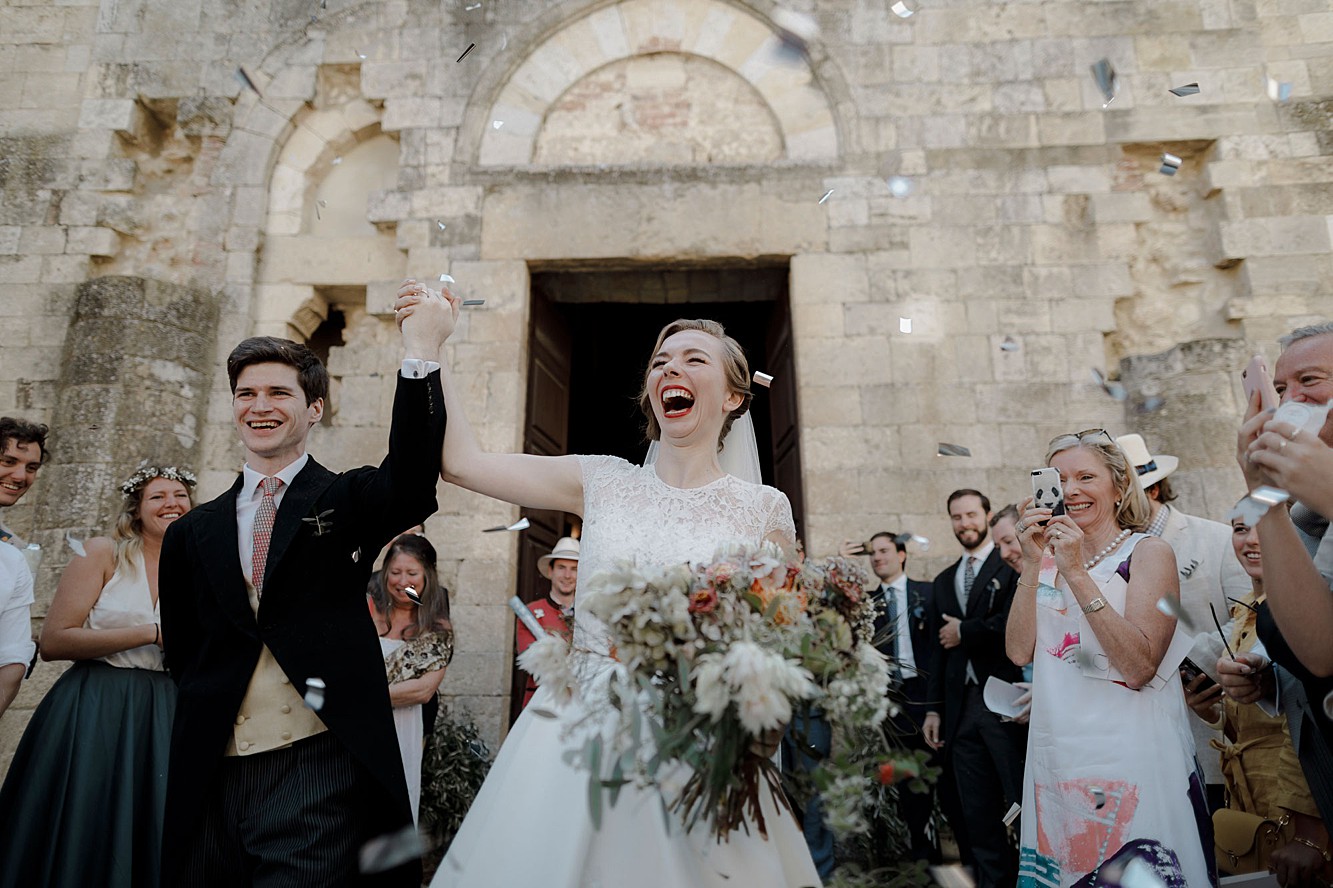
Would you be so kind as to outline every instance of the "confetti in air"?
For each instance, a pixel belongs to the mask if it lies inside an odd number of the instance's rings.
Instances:
[[[1267,93],[1270,99],[1280,102],[1284,102],[1289,99],[1292,89],[1292,83],[1279,81],[1271,77],[1266,77],[1266,83]]]
[[[461,62],[475,46],[475,43],[470,43],[469,45],[459,57],[458,56],[457,62]]]
[[[494,532],[517,532],[530,528],[530,523],[528,518],[525,517],[512,524],[496,526],[483,529],[483,532],[489,533]]]
[[[1090,787],[1089,791],[1093,796],[1096,810],[1100,810],[1106,805],[1106,797],[1102,788],[1098,787]]]
[[[1194,628],[1192,622],[1185,613],[1178,597],[1168,595],[1158,599],[1156,606],[1157,610],[1165,615],[1176,618],[1183,627],[1190,630]]]
[[[236,70],[235,75],[240,82],[246,87],[254,92],[258,96],[262,99],[262,94],[253,80],[243,67],[238,66]]]
[[[1021,805],[1017,803],[1012,803],[1011,806],[1006,813],[1003,819],[1003,824],[1006,826],[1010,826],[1017,818],[1021,812]]]
[[[405,596],[414,604],[421,605],[422,602],[418,592],[414,587],[408,585],[403,591]]]
[[[484,305],[485,301],[484,299],[470,299],[466,300],[463,300],[461,304],[463,306],[477,306]]]
[[[1165,404],[1165,399],[1157,395],[1147,397],[1140,403],[1136,407],[1136,411],[1141,414],[1153,413],[1163,408]]]
[[[772,375],[758,371],[753,372],[753,382],[764,387],[769,388],[774,378]]]
[[[912,333],[912,318],[900,317],[899,320],[899,329],[901,333],[908,334]]]
[[[901,198],[909,196],[913,189],[913,183],[910,178],[903,176],[896,175],[891,177],[886,181],[891,195],[896,198]]]
[[[439,277],[439,282],[449,284],[456,283],[455,279],[450,275],[446,273],[442,273]]]
[[[890,7],[892,12],[900,18],[905,19],[909,18],[914,15],[916,9],[912,8],[903,0],[897,0]]]
[[[969,448],[959,445],[942,442],[938,444],[937,455],[947,457],[971,457],[971,453]]]
[[[1169,89],[1169,92],[1179,97],[1183,97],[1198,94],[1201,92],[1198,82],[1196,82]]]
[[[359,849],[358,860],[360,873],[367,874],[384,872],[421,857],[425,849],[415,824],[409,824],[397,831],[376,837],[367,842]]]
[[[1012,335],[1007,335],[1000,345],[1000,349],[1005,352],[1017,352],[1020,348],[1019,344]]]
[[[1114,381],[1108,380],[1104,373],[1098,369],[1094,368],[1091,371],[1093,381],[1109,396],[1115,400],[1123,402],[1128,399],[1128,392],[1122,384]]]
[[[76,556],[81,557],[86,557],[87,553],[82,540],[73,536],[67,531],[65,536],[65,540]]]
[[[465,11],[473,11],[477,9],[481,8],[482,4],[479,2],[469,5],[465,6]]]
[[[336,166],[341,164],[343,162],[343,158],[340,156],[336,156],[332,161],[332,165]]]
[[[365,60],[368,58],[367,54],[363,53],[358,49],[354,49],[355,53],[360,60]]]
[[[1179,156],[1164,152],[1161,159],[1160,173],[1169,176],[1174,176],[1181,166],[1182,160]]]
[[[940,866],[930,866],[930,874],[936,885],[946,888],[975,888],[975,882],[968,869],[959,864]]]
[[[321,210],[327,207],[326,201],[322,200],[318,200],[315,207],[315,211],[317,219],[318,220],[322,219]]]
[[[504,121],[496,120],[492,122],[492,127],[497,130],[498,130],[504,125]]]
[[[1104,58],[1095,63],[1090,67],[1094,80],[1103,98],[1103,109],[1107,108],[1114,100],[1118,94],[1119,82],[1114,68],[1108,59]]]
[[[818,202],[821,205],[828,201],[834,192],[834,189],[829,189],[820,199]]]
[[[440,220],[436,220],[436,224],[439,230],[443,231],[447,229],[447,224]]]
[[[326,683],[321,679],[314,676],[306,680],[304,702],[307,707],[317,712],[322,708],[325,702]]]

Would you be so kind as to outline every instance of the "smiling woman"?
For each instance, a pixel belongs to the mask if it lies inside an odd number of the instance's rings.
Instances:
[[[20,742],[0,796],[0,885],[132,886],[158,883],[169,742],[176,697],[175,687],[164,671],[157,603],[158,555],[167,527],[191,509],[195,477],[185,468],[144,464],[121,487],[125,499],[112,536],[89,539],[64,572],[43,626],[41,650],[43,660],[75,660],[42,700]]]

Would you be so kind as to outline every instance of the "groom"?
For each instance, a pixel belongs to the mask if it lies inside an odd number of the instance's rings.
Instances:
[[[308,430],[322,418],[329,376],[318,358],[304,345],[269,337],[246,339],[227,358],[234,420],[245,454],[244,471],[226,493],[174,522],[164,541],[160,563],[161,623],[168,670],[180,688],[171,745],[163,850],[163,882],[169,886],[420,886],[421,874],[417,861],[377,875],[358,876],[358,850],[367,840],[413,825],[379,645],[365,603],[366,583],[377,553],[395,534],[433,514],[446,421],[437,357],[455,321],[447,302],[426,298],[401,327],[406,356],[397,383],[387,457],[380,465],[334,474],[306,454]]]

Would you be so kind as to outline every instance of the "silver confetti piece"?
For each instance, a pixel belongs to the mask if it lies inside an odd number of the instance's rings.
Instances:
[[[896,175],[890,177],[886,180],[891,195],[896,198],[903,198],[909,196],[913,189],[913,181],[909,177]]]
[[[461,304],[463,306],[477,306],[484,305],[485,301],[484,299],[470,299],[466,300],[463,300]]]
[[[238,66],[236,70],[235,75],[243,85],[251,90],[262,99],[262,93],[248,73],[243,67]]]
[[[1249,497],[1270,508],[1287,502],[1290,498],[1290,493],[1282,489],[1262,484],[1250,493]]]
[[[479,2],[466,6],[465,7],[465,11],[473,11],[477,9],[481,8],[482,4]]]
[[[310,677],[305,684],[306,690],[304,696],[304,705],[317,712],[324,706],[326,685],[322,679],[315,677]]]
[[[439,282],[443,283],[450,284],[456,283],[455,279],[450,275],[446,273],[442,273],[439,277]]]
[[[1105,806],[1106,798],[1104,790],[1099,787],[1090,787],[1088,791],[1092,794],[1095,804],[1095,810],[1100,810]]]
[[[416,589],[411,586],[406,586],[403,590],[405,596],[414,604],[421,605],[422,601]]]
[[[1015,352],[1019,350],[1020,346],[1013,336],[1006,336],[1000,345],[1000,350],[1007,352]]]
[[[486,528],[481,532],[506,532],[504,531],[514,532],[521,531],[529,528],[530,524],[529,519],[525,517],[512,524]]]
[[[968,869],[960,864],[951,864],[942,866],[931,866],[929,870],[934,882],[942,888],[975,888],[975,882]]]
[[[1090,66],[1093,78],[1103,98],[1103,106],[1104,110],[1117,97],[1119,85],[1118,77],[1113,66],[1108,59],[1104,58]]]
[[[899,317],[899,328],[901,333],[909,334],[912,333],[912,318]]]
[[[543,638],[548,634],[522,600],[515,594],[508,601],[509,606],[519,620],[537,640]]]
[[[1142,859],[1136,857],[1125,864],[1119,879],[1120,888],[1167,888],[1166,884],[1149,863]]]
[[[443,231],[447,229],[447,225],[441,220],[436,220],[436,223],[439,230]]]
[[[902,0],[897,0],[890,7],[892,12],[899,17],[903,19],[909,18],[917,11]]]
[[[475,43],[470,43],[469,45],[458,58],[456,61],[460,63],[470,52],[475,46]]]
[[[1185,613],[1178,597],[1170,596],[1164,596],[1157,601],[1156,607],[1159,612],[1177,619],[1180,624],[1188,630],[1194,630],[1192,622]]]
[[[467,749],[472,755],[481,760],[489,760],[489,751],[484,742],[477,738],[473,738],[467,742]]]
[[[821,205],[825,203],[831,196],[834,192],[834,189],[829,189],[820,199],[818,202]]]
[[[756,370],[753,374],[753,382],[767,388],[771,387],[774,377],[771,375]]]
[[[1165,175],[1174,176],[1181,166],[1182,161],[1180,157],[1167,152],[1164,152],[1161,158],[1160,172]]]
[[[1269,98],[1275,101],[1282,102],[1287,101],[1290,97],[1292,89],[1292,84],[1288,82],[1283,82],[1271,77],[1266,77],[1266,88]]]
[[[414,824],[408,824],[397,831],[376,837],[362,845],[358,854],[359,871],[364,874],[381,873],[421,857],[425,849],[417,828]]]
[[[361,551],[359,547],[352,552],[351,559],[353,563],[359,563]]]
[[[87,553],[82,540],[73,536],[67,531],[65,536],[65,540],[76,556],[81,557],[86,557]]]
[[[1136,411],[1141,414],[1153,413],[1161,409],[1165,404],[1165,398],[1155,395],[1146,397],[1143,401],[1136,406]]]
[[[493,129],[498,130],[504,125],[504,121],[496,120],[492,121],[492,125]]]
[[[1291,496],[1286,490],[1262,484],[1249,494],[1240,499],[1226,517],[1228,522],[1238,518],[1247,526],[1253,527],[1273,507],[1286,502]]]
[[[1021,805],[1017,803],[1012,803],[1011,806],[1005,814],[1002,822],[1006,826],[1010,826],[1021,813]]]
[[[971,457],[971,453],[969,448],[959,445],[941,442],[938,445],[937,455],[951,457]]]
[[[1168,91],[1176,96],[1181,97],[1198,94],[1201,92],[1198,82],[1196,82],[1169,89]]]
[[[30,571],[36,577],[41,562],[43,551],[41,546],[36,543],[29,543],[22,548],[21,552]]]
[[[1108,380],[1106,376],[1098,368],[1092,368],[1091,373],[1093,380],[1104,392],[1115,400],[1124,402],[1128,397],[1128,392],[1122,384],[1118,382]]]
[[[355,54],[357,55],[359,59],[364,60],[368,58],[367,54],[363,53],[358,49],[354,49]]]

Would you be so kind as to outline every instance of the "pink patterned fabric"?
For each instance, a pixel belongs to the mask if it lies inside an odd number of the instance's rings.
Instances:
[[[263,494],[255,515],[253,531],[252,580],[257,593],[262,594],[264,574],[271,535],[274,525],[276,510],[275,494],[283,484],[282,480],[276,477],[266,477],[259,483]]]

